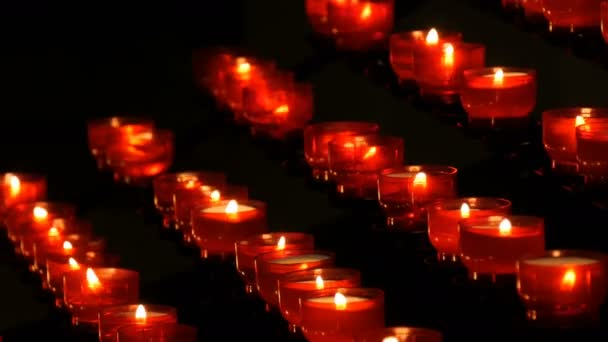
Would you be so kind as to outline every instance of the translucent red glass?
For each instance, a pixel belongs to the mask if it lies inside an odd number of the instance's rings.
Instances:
[[[117,335],[117,342],[194,342],[199,341],[197,338],[197,328],[180,324],[157,324],[159,325],[147,326],[130,326],[119,328]]]
[[[550,24],[550,30],[563,29],[571,31],[575,31],[579,29],[596,28],[600,27],[600,6],[601,0],[542,0],[543,12]]]
[[[394,0],[372,0],[364,1],[342,0],[330,0],[327,9],[327,21],[331,31],[335,38],[337,47],[342,49],[353,50],[364,50],[386,41],[393,27],[394,13]]]
[[[23,173],[5,173],[0,175],[1,182],[0,183],[0,215],[4,215],[6,210],[12,206],[21,203],[41,201],[46,200],[47,190],[47,182],[46,177],[42,175]]]
[[[145,305],[132,304],[128,305],[120,305],[102,308],[99,313],[99,325],[98,329],[100,342],[117,342],[117,333],[120,328],[128,326],[136,326],[140,328],[152,327],[156,325],[177,324],[177,310],[173,307],[162,305]],[[145,318],[140,318],[136,316],[141,306],[145,311]]]
[[[442,342],[443,338],[442,333],[438,331],[424,328],[400,326],[398,327],[393,327],[371,330],[355,342]]]
[[[605,183],[608,178],[608,117],[594,117],[585,119],[585,124],[576,127],[576,137],[577,157],[579,173],[584,176],[586,181],[590,183]]]

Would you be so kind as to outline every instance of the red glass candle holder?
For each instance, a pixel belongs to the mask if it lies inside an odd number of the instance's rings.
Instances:
[[[64,300],[72,315],[72,323],[75,325],[97,325],[98,321],[98,314],[101,309],[105,307],[119,305],[125,305],[139,301],[139,273],[135,271],[116,268],[81,268],[80,270],[72,271],[65,274],[63,287],[64,291]]]
[[[376,199],[378,195],[377,190],[378,174],[384,169],[397,167],[403,164],[404,147],[403,139],[399,137],[372,135],[352,135],[338,137],[330,142],[328,153],[330,176],[336,181],[338,194],[348,197],[367,199]]]
[[[529,115],[536,105],[536,71],[530,69],[498,67],[490,68],[473,69],[464,71],[464,78],[461,91],[461,102],[469,118],[469,124],[473,126],[517,128],[526,129],[529,125]]]
[[[365,1],[347,0],[329,0],[327,7],[327,19],[331,32],[335,38],[337,47],[346,50],[365,50],[383,44],[387,39],[393,27],[394,17],[394,0],[369,0]]]
[[[243,115],[243,96],[248,90],[264,85],[264,81],[268,75],[277,74],[274,62],[258,60],[250,57],[236,57],[226,75],[224,84],[226,95],[224,101],[234,114],[234,119],[236,124],[245,123]]]
[[[457,169],[450,166],[415,165],[382,170],[378,182],[378,194],[379,202],[387,218],[387,226],[409,229],[414,229],[426,220],[426,206],[434,201],[445,198],[454,198],[456,194],[456,181]]]
[[[157,324],[159,325],[147,326],[140,326],[136,325],[123,327],[118,329],[116,342],[167,342],[171,341],[188,342],[194,342],[199,341],[197,338],[197,328],[180,324]]]
[[[552,31],[558,29],[572,32],[584,29],[595,29],[600,27],[600,6],[601,0],[578,0],[574,1],[562,0],[542,0],[543,12],[546,18],[549,22],[549,30]]]
[[[324,267],[332,267],[336,256],[332,253],[313,250],[300,250],[292,249],[290,250],[285,250],[270,252],[258,255],[255,259],[256,285],[258,292],[268,305],[278,307],[278,280],[285,274],[292,272]]]
[[[602,1],[600,9],[601,23],[601,31],[605,42],[608,43],[608,2],[606,1]]]
[[[223,48],[214,48],[210,49],[202,49],[194,52],[192,61],[195,80],[199,87],[209,92],[218,99],[222,97],[223,84],[226,74],[228,71],[235,58],[235,52],[231,50]]]
[[[255,258],[259,255],[275,251],[288,250],[310,250],[314,249],[314,237],[309,234],[293,232],[273,232],[250,237],[245,240],[238,241],[235,245],[236,266],[238,271],[244,279],[247,292],[252,293],[255,286],[256,279],[255,270]]]
[[[401,327],[392,327],[373,330],[366,334],[361,338],[355,341],[358,342],[443,342],[443,336],[441,332],[435,330],[424,328],[399,326]]]
[[[552,250],[533,256],[525,257],[518,262],[518,291],[521,298],[526,307],[528,320],[549,321],[560,324],[571,322],[596,322],[599,317],[600,307],[606,298],[607,285],[606,272],[606,255],[586,251]]]
[[[80,239],[84,239],[90,236],[92,228],[88,222],[80,221],[73,219],[54,218],[45,226],[34,227],[26,225],[21,233],[19,237],[19,247],[23,256],[34,256],[37,244],[39,248],[45,246],[52,246],[55,248],[62,248],[62,244],[67,240],[70,244]]]
[[[165,226],[168,227],[171,223],[175,223],[175,217],[174,197],[177,192],[192,190],[207,185],[217,186],[226,184],[226,178],[224,174],[217,172],[206,172],[190,171],[188,172],[169,173],[155,177],[153,181],[154,199],[154,203],[157,210],[163,215]]]
[[[65,255],[66,257],[87,254],[92,256],[97,255],[101,255],[105,250],[107,245],[105,238],[94,237],[78,234],[72,234],[65,237],[65,240],[59,246],[54,243],[48,244],[34,245],[34,264],[33,269],[45,274],[44,266],[46,265],[46,258],[50,255]]]
[[[378,289],[362,288],[346,288],[342,289],[331,289],[314,292],[302,300],[302,331],[309,342],[336,342],[357,341],[367,333],[384,327],[384,292]]]
[[[0,174],[0,178],[4,180],[0,185],[0,215],[4,214],[7,208],[20,203],[42,201],[46,199],[47,187],[47,181],[45,176],[41,175],[21,173],[6,173]]]
[[[305,0],[305,6],[306,14],[313,31],[323,36],[329,37],[331,34],[331,28],[328,22],[328,5],[331,0]]]
[[[608,118],[600,118],[596,117],[585,119],[585,124],[576,127],[576,140],[578,168],[580,174],[584,176],[586,184],[605,184],[608,177]]]
[[[266,204],[260,201],[248,200],[239,202],[236,200],[225,200],[218,203],[212,203],[192,210],[192,234],[194,241],[201,249],[204,257],[211,255],[222,256],[234,254],[235,250],[235,243],[239,241],[244,240],[253,235],[265,233],[268,230],[266,218]]]
[[[393,70],[401,81],[414,80],[413,64],[414,60],[413,50],[415,46],[433,46],[441,43],[450,42],[459,42],[462,38],[462,34],[453,32],[440,32],[431,28],[428,32],[420,30],[393,33],[390,37],[389,42],[389,58],[391,66]]]
[[[521,6],[523,7],[525,15],[527,18],[534,17],[543,16],[543,11],[542,0],[521,0]]]
[[[177,310],[173,307],[162,305],[152,305],[132,304],[130,305],[121,305],[103,308],[99,313],[99,342],[117,342],[117,330],[126,326],[136,326],[140,328],[150,327],[160,324],[177,324]]]
[[[128,138],[128,135],[144,131],[150,131],[154,129],[155,124],[153,120],[144,118],[115,116],[90,120],[87,124],[88,140],[89,149],[97,161],[98,168],[103,169],[106,163],[106,158],[105,154],[107,149],[110,144],[116,141]]]
[[[358,270],[341,268],[319,268],[289,273],[279,279],[278,284],[278,298],[280,310],[283,316],[290,324],[294,330],[301,322],[301,301],[309,294],[316,291],[327,289],[345,288],[360,287],[361,275]]]
[[[48,228],[52,227],[54,219],[59,218],[69,221],[74,219],[76,213],[76,209],[74,205],[66,203],[52,202],[34,202],[18,204],[10,208],[7,212],[5,220],[9,238],[16,244],[20,244],[20,240],[23,236],[37,233],[38,232],[48,232]]]
[[[598,108],[562,108],[544,111],[542,115],[542,125],[543,143],[546,151],[552,162],[552,168],[561,171],[576,171],[578,167],[577,158],[576,127],[585,123],[588,118],[593,117],[608,117],[608,109]]]
[[[428,228],[429,240],[438,253],[438,260],[455,260],[460,253],[459,244],[459,222],[465,219],[473,219],[482,217],[497,216],[504,216],[510,214],[511,208],[511,201],[501,198],[479,197],[470,197],[468,198],[446,199],[437,201],[429,205],[427,209],[428,215]]]
[[[542,253],[545,247],[544,232],[544,219],[530,216],[491,216],[480,218],[468,219],[460,222],[460,247],[462,260],[469,272],[469,276],[473,279],[477,279],[481,276],[490,276],[494,279],[496,275],[515,274],[517,260],[525,255]]]
[[[460,42],[447,42],[431,46],[425,45],[415,45],[413,51],[414,61],[413,66],[414,72],[414,76],[420,88],[421,95],[425,97],[435,97],[444,102],[453,102],[461,89],[463,71],[468,69],[479,68],[485,66],[485,46],[479,44],[475,44]]]
[[[328,154],[329,142],[343,136],[359,134],[359,135],[374,134],[379,131],[379,126],[375,123],[355,121],[346,121],[342,122],[339,121],[335,122],[326,122],[307,125],[304,131],[304,151],[306,160],[312,170],[313,177],[317,180],[326,182],[330,180],[329,173]]]
[[[46,232],[40,235],[30,236],[22,239],[21,242],[23,253],[32,255],[35,268],[39,266],[44,266],[44,259],[47,254],[58,253],[62,253],[66,255],[76,254],[80,249],[89,249],[101,251],[105,248],[105,239],[101,238],[94,238],[92,235],[92,225],[88,222],[79,220],[72,223],[67,223],[62,230],[59,224],[55,224]]]

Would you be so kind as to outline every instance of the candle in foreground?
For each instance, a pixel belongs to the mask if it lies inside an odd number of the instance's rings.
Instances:
[[[139,301],[139,276],[138,272],[124,269],[114,268],[94,268],[88,267],[66,273],[64,279],[64,301],[72,315],[72,323],[75,325],[97,325],[98,321],[98,313],[102,308],[117,305],[125,305]]]
[[[278,292],[279,304],[280,310],[284,318],[292,325],[292,329],[300,325],[301,319],[301,301],[306,295],[319,290],[338,288],[343,288],[360,287],[361,275],[358,270],[341,268],[319,268],[289,273],[279,279]]]
[[[151,305],[133,304],[131,305],[121,305],[103,308],[99,313],[99,338],[100,342],[113,342],[117,341],[117,330],[122,327],[130,325],[136,325],[140,328],[162,324],[173,324],[177,323],[177,312],[175,308],[169,306],[159,305]]]
[[[595,117],[585,119],[585,123],[576,127],[576,140],[578,169],[579,173],[585,177],[585,182],[589,184],[604,184],[608,179],[608,117]]]
[[[557,30],[563,30],[571,32],[582,30],[599,28],[600,24],[600,4],[603,0],[582,0],[576,1],[554,0],[542,0],[543,12],[549,23],[549,27],[550,31]]]
[[[218,203],[213,203],[192,210],[192,234],[195,241],[200,247],[204,256],[213,255],[221,255],[234,254],[234,247],[236,242],[244,240],[251,236],[267,232],[266,209],[266,204],[259,201],[250,200],[238,202],[237,200],[225,200]]]
[[[329,142],[343,136],[359,134],[359,135],[374,134],[379,131],[379,127],[376,123],[356,121],[337,121],[333,122],[326,122],[306,125],[303,133],[304,137],[304,151],[306,160],[312,171],[313,178],[320,181],[326,182],[330,180],[329,173],[328,150],[329,146]]]
[[[467,268],[471,278],[476,279],[481,275],[489,275],[493,277],[504,274],[515,274],[517,260],[525,255],[542,253],[545,247],[544,232],[544,220],[538,217],[528,216],[491,216],[487,217],[464,220],[460,222],[460,246],[463,262]]]
[[[331,289],[314,292],[302,300],[302,331],[309,342],[341,342],[356,341],[370,331],[384,327],[384,294],[381,290],[365,288],[347,288],[343,289]]]
[[[464,71],[464,79],[461,91],[461,102],[469,118],[469,124],[474,126],[517,128],[524,129],[529,126],[529,115],[535,106],[536,102],[536,70],[507,67],[486,68],[474,69]]]
[[[235,245],[236,267],[243,278],[245,282],[247,292],[251,293],[255,286],[255,258],[259,255],[275,251],[300,249],[305,250],[310,250],[314,249],[314,237],[310,234],[290,232],[273,232],[250,237],[245,240],[238,241]]]
[[[501,198],[479,197],[468,197],[470,198],[447,199],[439,200],[433,203],[428,206],[428,230],[429,238],[431,243],[438,253],[438,260],[452,260],[456,259],[460,252],[459,247],[459,221],[466,219],[471,219],[483,217],[506,215],[510,213],[511,205],[511,201]]]
[[[564,320],[581,318],[585,320],[594,321],[599,317],[600,305],[605,301],[607,288],[606,269],[606,255],[585,251],[553,250],[534,256],[525,257],[518,262],[518,292],[527,309],[527,318],[533,320]]]
[[[275,307],[278,306],[278,280],[284,275],[291,272],[317,268],[333,266],[335,258],[333,253],[311,250],[283,250],[258,255],[255,260],[256,280],[257,291],[267,304]]]
[[[576,127],[584,124],[591,117],[598,116],[600,117],[608,115],[608,109],[600,108],[584,108],[564,108],[548,110],[542,113],[542,125],[543,143],[546,151],[551,160],[553,169],[576,171],[578,167],[577,160]]]
[[[0,175],[0,180],[2,180],[0,184],[0,214],[4,214],[6,209],[17,204],[31,202],[42,201],[46,198],[47,186],[46,177],[41,175],[20,173],[5,173]]]
[[[443,342],[443,337],[441,332],[434,330],[425,328],[400,326],[398,327],[392,327],[372,330],[364,334],[360,339],[356,340],[358,342]]]
[[[387,218],[387,223],[389,227],[415,228],[426,221],[426,206],[433,201],[444,198],[452,198],[456,196],[456,181],[457,169],[450,166],[416,165],[411,165],[383,170],[380,174],[378,182],[378,190],[379,202]]]
[[[119,328],[117,334],[117,342],[194,342],[198,341],[197,336],[197,328],[180,324],[154,324],[156,325],[148,326],[132,325]]]

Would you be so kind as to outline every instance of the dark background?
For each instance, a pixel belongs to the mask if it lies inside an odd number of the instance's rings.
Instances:
[[[181,322],[197,325],[208,341],[250,339],[288,341],[283,323],[244,298],[234,274],[223,266],[205,264],[158,236],[158,222],[135,213],[142,198],[140,192],[110,185],[107,175],[98,174],[86,148],[85,119],[119,113],[141,114],[156,119],[160,126],[175,130],[177,138],[176,170],[204,168],[224,171],[234,183],[249,185],[252,196],[268,202],[271,230],[313,231],[320,247],[338,252],[338,264],[361,269],[367,286],[379,286],[387,291],[387,323],[427,326],[445,331],[448,341],[481,338],[488,340],[552,340],[562,333],[531,330],[524,324],[517,298],[510,292],[482,292],[453,284],[451,278],[420,261],[433,252],[419,243],[421,238],[373,231],[370,227],[375,218],[358,207],[337,205],[323,192],[310,188],[299,172],[286,171],[283,165],[243,134],[222,124],[211,102],[194,87],[191,70],[192,50],[217,44],[247,46],[258,55],[276,59],[281,66],[301,71],[302,77],[315,85],[315,120],[363,119],[380,122],[384,133],[403,136],[406,140],[406,160],[411,163],[440,163],[454,165],[460,168],[459,189],[462,195],[502,196],[513,200],[515,212],[546,216],[548,247],[604,249],[605,213],[543,181],[518,163],[497,158],[489,147],[466,136],[460,129],[441,124],[431,115],[393,95],[390,91],[370,81],[339,58],[321,58],[310,40],[302,1],[268,0],[226,0],[218,1],[176,1],[160,6],[103,2],[56,5],[40,0],[0,5],[0,170],[40,172],[48,175],[50,198],[78,203],[84,217],[92,220],[98,233],[110,239],[110,250],[122,256],[122,266],[140,270],[143,301],[177,306]],[[573,56],[566,51],[472,7],[465,0],[438,0],[430,1],[398,1],[397,30],[432,26],[463,32],[465,40],[487,44],[487,65],[508,65],[538,68],[539,90],[536,118],[543,109],[560,106],[607,105],[605,92],[608,73],[599,65]],[[66,335],[48,305],[10,261],[9,253],[2,253],[0,267],[0,330],[8,341],[36,340],[39,336],[86,340]]]

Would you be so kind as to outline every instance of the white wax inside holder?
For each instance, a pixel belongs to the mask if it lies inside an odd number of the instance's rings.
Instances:
[[[308,299],[308,301],[316,303],[324,303],[335,304],[335,296],[327,296],[323,297],[317,297]],[[371,299],[365,297],[351,296],[345,296],[347,305],[348,305],[348,303],[363,302]]]
[[[157,317],[167,316],[168,314],[167,313],[151,311],[146,311],[146,319],[142,318],[139,318],[139,319],[135,317],[135,311],[124,311],[126,312],[121,312],[116,314],[116,316],[133,318],[134,319],[138,322],[145,323],[147,319]]]
[[[529,74],[522,72],[503,72],[503,79],[507,77],[510,77],[525,76]],[[493,72],[492,74],[487,74],[482,76],[485,78],[492,78],[492,80],[495,76],[495,74]]]
[[[206,208],[202,210],[203,213],[222,214],[234,214],[232,213],[226,213],[226,207],[227,206],[224,205],[220,206],[215,206]],[[254,211],[257,208],[250,206],[246,205],[238,204],[237,211],[237,213]]]
[[[313,262],[324,260],[329,258],[329,255],[317,254],[309,254],[307,255],[303,255],[289,256],[272,260],[269,262],[276,264],[282,264],[286,265]]]
[[[594,264],[599,263],[599,260],[589,258],[570,256],[563,257],[547,257],[535,259],[527,260],[524,262],[531,265],[544,266],[553,266],[557,267],[568,266],[579,266],[590,265]]]
[[[410,178],[415,177],[415,175],[419,172],[413,173],[415,172],[399,172],[397,173],[393,173],[387,174],[387,177],[394,178]]]

